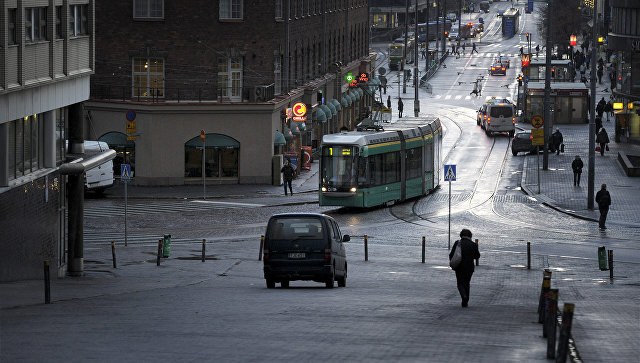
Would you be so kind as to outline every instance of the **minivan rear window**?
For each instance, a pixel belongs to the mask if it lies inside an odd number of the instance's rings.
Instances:
[[[297,218],[287,217],[285,218],[272,218],[268,225],[269,233],[269,238],[273,240],[280,239],[323,239],[323,227],[320,219],[305,217]]]
[[[490,116],[493,117],[512,117],[513,115],[513,108],[508,106],[493,106],[495,107],[491,107]]]

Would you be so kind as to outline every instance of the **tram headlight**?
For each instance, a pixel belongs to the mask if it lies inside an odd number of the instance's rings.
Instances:
[[[322,188],[321,186],[321,191],[324,192],[328,191],[327,190],[327,188],[323,186]]]
[[[357,189],[356,187],[352,187],[350,190],[350,192],[354,193],[358,190]]]

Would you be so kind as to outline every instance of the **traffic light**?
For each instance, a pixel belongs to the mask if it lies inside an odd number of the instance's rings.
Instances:
[[[528,41],[530,37],[530,33],[526,33],[526,35],[527,41]]]
[[[519,75],[518,78],[518,86],[520,87],[522,86],[522,82],[523,78],[522,75]]]
[[[553,67],[551,70],[551,78],[555,78],[555,70]]]
[[[322,104],[323,102],[323,92],[322,90],[318,90],[317,95],[317,97],[316,101],[318,104]]]
[[[472,24],[471,22],[467,24],[469,28],[472,28],[473,26],[473,22]]]

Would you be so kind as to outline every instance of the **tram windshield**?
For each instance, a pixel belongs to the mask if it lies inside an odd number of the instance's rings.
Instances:
[[[351,188],[357,186],[357,147],[349,146],[324,146],[322,149],[322,160],[321,181],[324,186],[336,188]]]

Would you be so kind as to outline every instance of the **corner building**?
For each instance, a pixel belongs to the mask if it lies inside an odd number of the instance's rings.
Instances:
[[[351,87],[345,79],[346,74],[370,73],[376,56],[369,54],[368,2],[364,0],[323,1],[319,0],[283,0],[259,1],[237,0],[203,1],[132,0],[96,2],[96,73],[92,76],[90,101],[86,103],[85,139],[105,141],[119,153],[116,162],[127,162],[133,166],[133,183],[140,185],[177,185],[203,182],[201,129],[205,135],[205,159],[204,176],[207,184],[280,184],[279,167],[285,157],[300,156],[302,147],[318,148],[323,134],[338,132],[342,126],[352,130],[362,117],[365,107],[371,105],[373,86]],[[306,121],[294,121],[286,116],[286,110],[299,102],[306,104]]]

